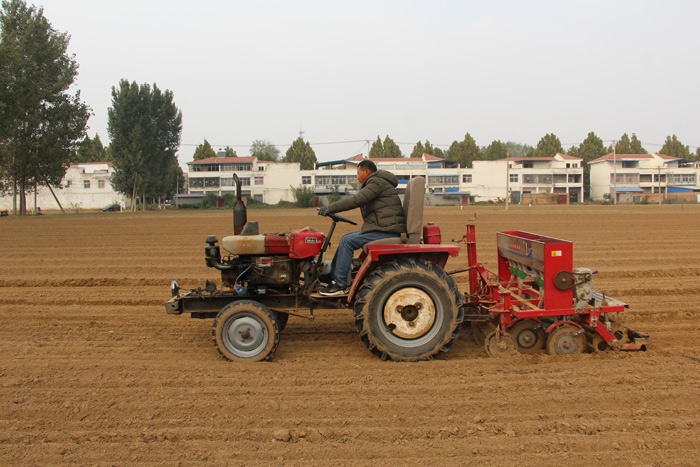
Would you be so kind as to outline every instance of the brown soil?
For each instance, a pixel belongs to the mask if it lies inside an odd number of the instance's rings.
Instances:
[[[479,256],[488,268],[495,269],[495,233],[500,230],[524,230],[574,241],[574,265],[599,270],[595,287],[631,305],[625,316],[627,326],[652,334],[648,352],[591,354],[572,357],[528,356],[492,360],[465,334],[442,360],[409,364],[382,362],[368,351],[355,333],[350,311],[321,311],[314,322],[292,316],[272,363],[232,364],[220,359],[210,340],[211,321],[166,315],[163,305],[173,278],[186,287],[203,286],[205,279],[219,281],[216,271],[203,265],[204,238],[209,234],[226,235],[233,230],[229,212],[168,212],[145,214],[108,213],[0,219],[0,465],[90,464],[95,465],[405,465],[698,465],[700,461],[700,253],[700,206],[648,206],[632,207],[588,206],[457,209],[453,207],[427,208],[425,220],[440,223],[444,241],[461,237],[467,219],[477,212]],[[326,231],[330,223],[310,210],[248,211],[267,233],[309,226]],[[463,254],[447,267],[464,265]],[[466,290],[466,277],[457,280]]]

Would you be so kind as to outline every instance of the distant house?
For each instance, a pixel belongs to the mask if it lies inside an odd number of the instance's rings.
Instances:
[[[647,154],[619,154],[611,153],[589,162],[591,168],[590,173],[591,196],[592,200],[602,200],[607,193],[613,196],[619,201],[631,200],[636,196],[649,195],[653,194],[667,198],[669,193],[700,191],[698,184],[700,173],[700,164],[694,160],[679,158],[657,153]]]
[[[64,209],[98,209],[117,202],[124,207],[126,203],[126,198],[111,187],[110,178],[113,171],[112,162],[91,162],[89,163],[76,163],[70,165],[59,186],[53,186],[54,192]],[[49,209],[59,209],[56,201],[48,188],[40,186],[37,191],[37,206],[44,210]],[[10,194],[0,197],[0,210],[12,209],[14,197]],[[28,211],[34,207],[34,195],[26,195]]]

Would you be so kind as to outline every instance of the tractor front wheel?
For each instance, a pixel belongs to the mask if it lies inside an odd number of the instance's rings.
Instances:
[[[360,288],[354,310],[357,331],[366,347],[383,360],[406,361],[430,360],[449,349],[460,331],[463,316],[460,310],[462,298],[453,279],[435,264],[417,259],[401,259],[394,262],[383,264],[371,274]]]
[[[222,357],[230,361],[263,361],[271,358],[278,346],[280,335],[280,327],[276,314],[260,303],[250,300],[240,300],[225,306],[214,319],[212,331],[212,339],[218,351]]]

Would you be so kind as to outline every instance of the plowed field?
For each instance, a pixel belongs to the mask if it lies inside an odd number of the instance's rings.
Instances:
[[[697,466],[700,456],[700,206],[652,205],[631,207],[592,206],[476,208],[480,260],[495,270],[497,230],[524,230],[574,241],[574,266],[597,269],[596,288],[631,305],[624,318],[627,326],[652,334],[648,352],[591,354],[569,357],[540,355],[491,360],[466,332],[442,360],[410,364],[379,361],[364,346],[355,332],[350,310],[319,311],[314,322],[292,316],[271,363],[233,364],[220,359],[210,340],[211,321],[166,315],[163,304],[168,298],[171,278],[184,287],[203,286],[205,279],[220,281],[216,271],[205,267],[203,257],[204,237],[231,234],[231,212],[100,213],[0,219],[0,465],[388,465],[576,465]],[[267,232],[286,231],[308,225],[327,232],[330,223],[312,210],[252,210],[247,214]],[[426,208],[425,220],[440,223],[443,241],[462,236],[465,222],[474,212],[451,207]],[[466,254],[449,262],[448,269],[464,265]],[[466,277],[459,277],[460,288],[466,289]]]

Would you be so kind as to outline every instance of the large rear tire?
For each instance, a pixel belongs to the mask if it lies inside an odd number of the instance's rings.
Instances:
[[[354,310],[357,331],[366,347],[383,360],[406,361],[431,360],[449,349],[460,332],[463,315],[461,308],[462,297],[453,279],[435,264],[418,259],[402,259],[382,265],[370,275],[360,288]]]
[[[212,332],[212,339],[218,351],[223,358],[230,361],[248,361],[253,362],[269,360],[273,355],[279,344],[280,328],[276,314],[260,303],[250,300],[240,300],[225,306],[218,314],[213,323]]]

